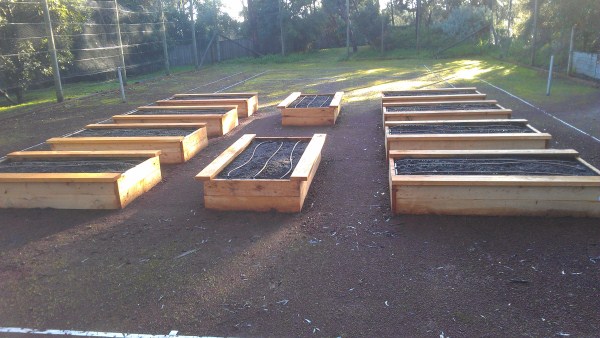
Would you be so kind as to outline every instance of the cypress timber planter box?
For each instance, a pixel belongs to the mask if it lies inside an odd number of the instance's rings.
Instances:
[[[384,121],[417,121],[440,120],[467,120],[490,119],[507,119],[511,118],[512,110],[502,107],[494,100],[483,100],[481,101],[454,101],[432,102],[407,102],[403,103],[383,104],[383,117]]]
[[[317,170],[321,159],[321,151],[326,138],[326,134],[316,134],[312,137],[257,137],[253,134],[246,134],[226,150],[196,176],[196,180],[204,182],[204,203],[206,208],[221,210],[242,210],[263,212],[273,210],[281,212],[300,212],[312,181]],[[289,157],[294,161],[289,163]]]
[[[543,149],[547,148],[551,135],[547,133],[542,133],[527,124],[527,120],[511,119],[503,120],[453,120],[431,121],[397,121],[385,123],[386,149],[386,154],[391,150],[475,150],[498,149]]]
[[[184,163],[208,145],[206,124],[202,123],[141,124],[95,124],[87,125],[84,130],[68,137],[52,138],[46,141],[50,145],[52,150],[88,151],[101,150],[161,150],[160,159],[162,164]]]
[[[600,217],[600,171],[579,158],[578,153],[573,150],[460,150],[445,151],[439,150],[391,151],[389,162],[389,179],[392,210],[394,214],[427,214],[521,216],[557,216]]]
[[[254,92],[249,93],[231,93],[199,94],[176,94],[169,99],[156,101],[156,104],[160,106],[227,106],[236,105],[239,118],[240,117],[248,117],[254,114],[258,109],[258,93]]]
[[[486,100],[486,94],[480,92],[474,87],[464,87],[462,88],[446,88],[424,89],[413,90],[391,91],[386,91],[382,92],[382,104],[387,103],[414,102],[445,101],[459,101],[482,100]]]
[[[340,107],[344,92],[337,92],[334,94],[321,94],[315,95],[303,94],[299,92],[293,92],[277,106],[281,111],[283,126],[311,126],[334,125],[340,112]]]
[[[161,180],[161,174],[159,158],[160,151],[90,151],[80,152],[28,151],[11,153],[0,164],[0,208],[48,208],[71,209],[119,209],[124,207],[136,198],[149,190]]]
[[[132,114],[122,115],[116,115],[112,117],[113,121],[117,124],[144,123],[206,123],[207,127],[207,136],[210,138],[224,135],[236,127],[238,123],[237,106],[222,106],[224,107],[212,106],[201,107],[171,106],[166,107],[158,106],[143,106],[138,108]]]

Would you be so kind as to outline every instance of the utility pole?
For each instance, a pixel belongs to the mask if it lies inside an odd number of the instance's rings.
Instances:
[[[536,49],[537,29],[538,9],[538,0],[534,0],[534,10],[533,25],[532,30],[533,34],[532,39],[531,62],[532,67],[535,63]]]
[[[53,70],[53,74],[55,86],[57,102],[62,102],[64,99],[57,57],[54,39],[51,21],[47,0],[42,0],[45,24],[48,37],[48,48],[51,60],[51,65]]]
[[[215,9],[214,27],[216,34],[216,40],[217,58],[217,62],[221,62],[221,52],[220,43],[218,18],[219,14],[219,8],[218,8],[216,0],[213,0],[213,5]]]
[[[122,42],[120,25],[119,12],[117,0],[114,0],[115,10],[115,14],[117,30],[117,35],[119,46],[119,53],[121,64],[123,81],[124,85],[127,85],[127,75],[125,62],[124,57],[123,45]]]
[[[161,29],[162,37],[163,51],[164,63],[166,75],[170,75],[171,74],[170,69],[169,56],[168,52],[168,48],[166,36],[166,32],[165,19],[163,7],[162,2],[162,0],[158,0],[161,18]]]
[[[198,54],[196,38],[195,26],[194,13],[194,0],[189,0],[190,6],[190,19],[191,23],[192,41],[192,45],[194,60],[194,65],[195,69],[198,69]]]
[[[383,8],[381,10],[381,53],[382,57],[384,53],[384,31],[385,15]]]
[[[420,47],[419,34],[420,36],[420,25],[421,5],[421,0],[417,0],[416,7],[416,15],[415,20],[416,28],[415,26],[416,34],[416,48],[418,54]]]
[[[280,37],[281,39],[281,52],[282,56],[285,56],[285,45],[284,36],[283,17],[281,1],[283,0],[276,0],[278,1],[279,13]]]
[[[570,41],[569,53],[568,58],[567,71],[567,75],[570,75],[571,71],[572,64],[572,60],[574,44],[574,39],[575,29],[576,25],[573,25],[571,30]]]
[[[346,10],[347,22],[346,33],[347,37],[346,41],[347,53],[347,59],[349,59],[350,55],[350,9],[349,0],[346,0]]]
[[[509,0],[508,7],[507,30],[509,39],[510,39],[512,35],[511,33],[512,15],[512,4],[513,0]]]

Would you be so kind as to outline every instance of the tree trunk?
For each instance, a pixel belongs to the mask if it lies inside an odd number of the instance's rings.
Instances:
[[[15,94],[17,99],[17,103],[20,104],[24,103],[25,101],[24,92],[25,94],[25,89],[21,87],[17,87]]]

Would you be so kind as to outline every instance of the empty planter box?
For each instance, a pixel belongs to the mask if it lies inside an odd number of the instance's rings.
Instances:
[[[415,121],[438,120],[466,120],[489,119],[507,119],[511,118],[512,111],[501,106],[494,100],[484,100],[480,101],[456,101],[434,102],[416,102],[394,103],[383,103],[383,115],[384,121]]]
[[[184,163],[208,145],[206,124],[202,123],[141,124],[93,124],[86,126],[84,130],[66,137],[54,138],[46,140],[53,150],[89,151],[98,150],[161,150],[160,159],[162,163]]]
[[[5,160],[0,163],[0,208],[49,208],[72,209],[119,209],[124,207],[136,198],[149,190],[161,180],[161,173],[159,159],[159,151],[93,151],[77,152],[30,151],[10,153]]]
[[[429,121],[397,121],[385,123],[386,147],[386,152],[392,150],[449,150],[502,149],[546,149],[552,135],[543,133],[528,125],[527,120],[505,119],[502,120],[463,120]]]
[[[412,90],[390,91],[386,91],[382,92],[382,104],[387,103],[414,102],[445,101],[459,101],[482,100],[486,100],[486,94],[480,92],[474,87],[465,87],[463,88],[444,88],[426,89]]]
[[[201,107],[171,106],[167,107],[157,106],[143,106],[138,108],[133,113],[125,115],[116,115],[112,117],[113,121],[118,124],[143,123],[206,123],[207,129],[208,138],[223,136],[238,125],[237,107],[233,106],[213,107],[214,106]]]
[[[283,126],[311,126],[334,125],[340,112],[340,108],[343,92],[337,92],[334,94],[303,94],[299,92],[294,92],[279,104],[278,107],[281,111]]]
[[[326,138],[326,134],[316,134],[312,137],[257,137],[253,134],[246,134],[232,145],[196,176],[196,180],[204,181],[204,203],[206,208],[221,210],[233,210],[295,212],[300,212],[311,183],[318,168],[321,157],[321,151]]]
[[[391,200],[392,209],[395,214],[429,214],[523,216],[565,216],[600,217],[600,171],[579,158],[578,153],[573,150],[437,150],[391,151],[389,161]]]
[[[176,94],[169,99],[156,101],[156,104],[160,106],[225,106],[236,105],[238,115],[240,118],[252,116],[258,109],[258,93],[253,92],[251,93],[229,93],[207,94]]]

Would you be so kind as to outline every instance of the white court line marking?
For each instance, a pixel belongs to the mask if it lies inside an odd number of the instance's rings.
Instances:
[[[575,130],[584,135],[588,136],[600,144],[600,139],[578,128],[559,118],[534,105],[523,99],[507,91],[488,82],[482,79],[477,79],[483,82],[496,89],[501,91],[510,96],[541,112],[546,115],[571,128]]]
[[[257,77],[264,74],[269,70],[263,72],[241,81],[233,85],[226,87],[214,92],[214,93],[218,93],[222,91],[233,87],[244,82]],[[240,72],[235,74],[234,74],[214,81],[191,89],[188,91],[192,91],[201,87],[225,80],[232,77],[244,73]],[[37,147],[42,145],[46,143],[45,141],[26,148],[19,151],[26,151]],[[73,132],[65,134],[58,137],[68,137],[80,132],[85,129],[80,129]],[[136,111],[136,108],[130,111],[121,115],[129,115]],[[105,119],[97,123],[103,123],[110,120],[113,117]],[[7,155],[0,158],[0,162],[6,159]],[[164,98],[168,99],[172,96]]]
[[[215,92],[215,93],[219,93],[223,91],[231,88],[238,85],[255,78],[269,72],[269,70],[262,72],[251,77],[243,80],[230,86],[223,88]]]
[[[444,82],[445,82],[454,88],[456,87],[452,84],[453,83],[448,82],[448,80],[439,75],[435,72],[430,69],[430,68],[425,65],[423,65],[427,70],[440,79]]]
[[[201,336],[184,336],[178,335],[178,331],[172,331],[166,335],[139,334],[131,333],[103,332],[85,331],[61,330],[39,330],[27,328],[5,327],[0,327],[0,333],[28,334],[43,335],[57,335],[68,336],[91,337],[123,338],[217,338],[219,337]]]

